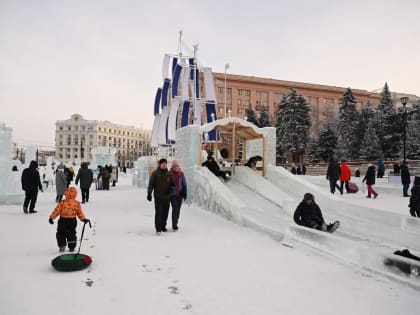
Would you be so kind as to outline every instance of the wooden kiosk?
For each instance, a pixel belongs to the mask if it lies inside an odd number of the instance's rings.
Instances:
[[[218,152],[218,141],[206,141],[207,137],[202,137],[207,133],[215,129],[216,134],[222,133],[231,135],[232,142],[231,145],[231,172],[237,164],[236,157],[238,152],[236,145],[238,139],[243,139],[243,150],[242,159],[238,165],[244,165],[247,161],[246,151],[247,141],[251,140],[262,139],[262,164],[263,162],[262,172],[264,177],[266,175],[267,159],[267,136],[264,131],[248,121],[235,117],[230,117],[228,118],[220,119],[204,125],[200,129],[199,140],[201,144],[211,143],[215,152]],[[199,166],[202,162],[202,156],[200,151],[199,158]],[[216,161],[217,159],[217,153],[216,155]]]

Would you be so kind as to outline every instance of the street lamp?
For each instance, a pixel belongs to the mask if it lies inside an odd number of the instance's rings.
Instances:
[[[403,106],[404,111],[403,112],[403,121],[404,125],[403,134],[403,164],[406,165],[406,133],[407,115],[407,110],[406,106],[409,100],[409,98],[407,97],[401,97],[400,100]]]
[[[225,65],[224,82],[224,109],[225,119],[227,116],[227,69],[231,68],[230,67],[229,63],[226,63]]]

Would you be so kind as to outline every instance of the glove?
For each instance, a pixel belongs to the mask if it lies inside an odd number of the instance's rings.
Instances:
[[[90,220],[89,219],[85,219],[82,221],[86,224],[90,223]]]
[[[51,218],[49,218],[49,223],[53,225],[54,223],[53,219]]]
[[[150,203],[152,200],[152,195],[149,193],[148,192],[147,199]]]

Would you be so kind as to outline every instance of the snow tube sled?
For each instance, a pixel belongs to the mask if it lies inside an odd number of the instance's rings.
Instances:
[[[351,182],[349,182],[349,193],[357,193],[358,191],[358,187],[355,183]]]
[[[394,254],[395,255],[387,257],[384,261],[384,264],[388,266],[393,266],[397,268],[401,271],[406,274],[411,275],[418,277],[420,276],[420,257],[414,255],[410,253],[408,249],[395,251]]]
[[[53,259],[51,263],[54,268],[55,269],[59,271],[66,271],[64,272],[73,271],[77,271],[82,270],[88,267],[92,262],[92,260],[90,256],[82,254],[66,254],[58,256],[57,257]]]

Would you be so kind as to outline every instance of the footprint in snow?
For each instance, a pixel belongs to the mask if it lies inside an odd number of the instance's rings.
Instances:
[[[169,286],[168,288],[170,293],[173,294],[179,294],[179,288],[175,286]]]
[[[94,282],[94,281],[88,278],[85,282],[86,286],[91,287],[92,287],[92,286]]]
[[[192,307],[192,305],[190,304],[186,304],[183,308],[183,310],[190,310]]]

